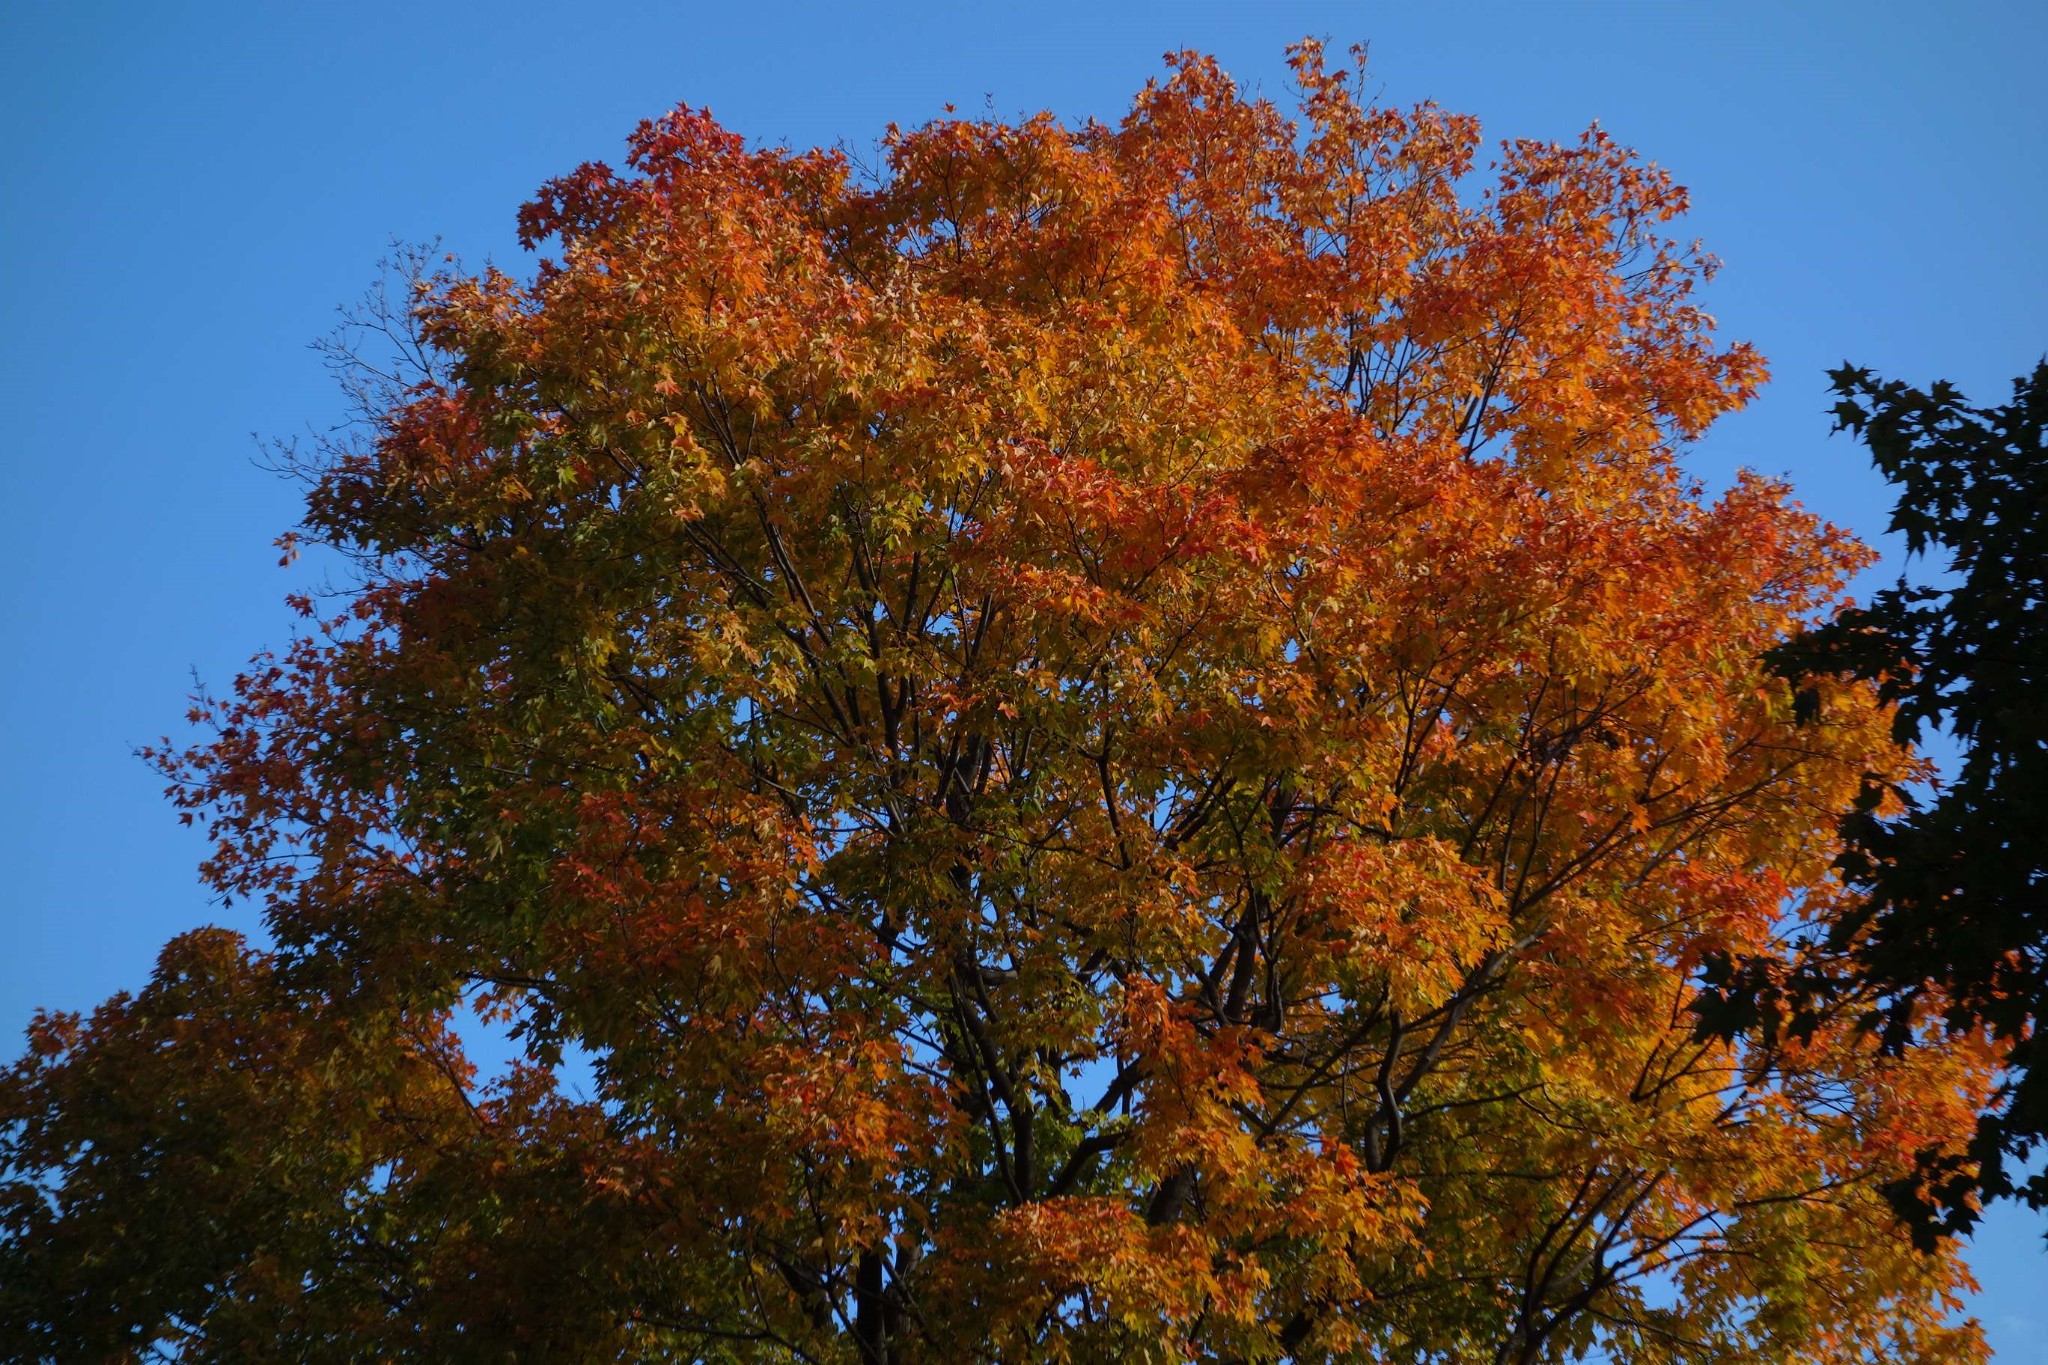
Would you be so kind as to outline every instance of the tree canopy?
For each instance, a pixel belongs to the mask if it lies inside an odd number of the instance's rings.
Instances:
[[[1240,94],[1209,59],[1182,54],[1117,125],[951,118],[886,136],[873,169],[838,153],[754,147],[688,107],[640,126],[623,170],[590,164],[547,186],[519,220],[541,258],[529,279],[443,268],[393,315],[418,368],[355,371],[365,432],[307,457],[305,537],[352,559],[352,587],[298,598],[305,634],[195,710],[210,737],[157,751],[185,815],[212,832],[211,885],[264,906],[269,944],[203,929],[170,944],[150,985],[85,1017],[42,1015],[0,1094],[0,1349],[25,1358],[809,1361],[1944,1361],[1981,1356],[1953,1247],[1915,1251],[1879,1191],[1967,1137],[1996,1080],[1989,1040],[1909,1011],[1928,1047],[1884,1049],[1852,991],[1795,1036],[1700,1041],[1687,1006],[1710,953],[1785,960],[1843,905],[1841,810],[1920,771],[1870,683],[1824,674],[1811,720],[1762,655],[1832,609],[1867,552],[1751,475],[1709,499],[1675,454],[1764,377],[1750,348],[1717,342],[1693,292],[1712,262],[1666,236],[1685,192],[1597,130],[1570,145],[1509,141],[1483,175],[1477,123],[1432,107],[1380,108],[1310,43],[1295,51],[1296,112]],[[474,1007],[512,1027],[526,1060],[480,1081],[453,1028]],[[589,1059],[593,1094],[562,1083],[569,1056]]]

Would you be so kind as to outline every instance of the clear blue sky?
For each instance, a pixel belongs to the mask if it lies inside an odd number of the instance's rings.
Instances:
[[[1754,408],[1723,423],[1692,457],[1712,483],[1740,465],[1790,475],[1809,506],[1875,539],[1890,499],[1854,445],[1827,437],[1823,370],[1846,358],[1913,381],[1946,377],[1991,400],[2048,348],[2048,79],[2048,4],[1329,3],[749,4],[66,4],[8,0],[0,8],[0,207],[0,378],[9,533],[0,542],[0,866],[0,1040],[41,1004],[76,1009],[143,982],[160,941],[205,920],[249,926],[247,909],[213,907],[194,879],[199,841],[180,828],[130,747],[179,730],[190,669],[216,684],[290,628],[271,539],[295,520],[294,490],[254,467],[252,434],[283,436],[335,421],[341,406],[308,344],[368,282],[389,238],[439,238],[470,261],[518,262],[512,212],[542,180],[589,158],[614,158],[634,121],[686,100],[760,140],[867,142],[890,120],[915,124],[945,105],[1115,117],[1170,47],[1211,50],[1244,84],[1283,88],[1283,44],[1305,34],[1369,43],[1386,100],[1432,99],[1483,118],[1490,136],[1572,137],[1593,119],[1675,172],[1696,198],[1688,228],[1726,263],[1708,301],[1727,334],[1757,342],[1778,376]],[[2034,1221],[2008,1213],[1980,1237],[1981,1314],[2007,1362],[2048,1363],[2048,1266]]]

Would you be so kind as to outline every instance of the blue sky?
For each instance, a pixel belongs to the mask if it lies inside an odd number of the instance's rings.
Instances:
[[[143,981],[161,940],[204,920],[248,925],[246,909],[213,907],[193,877],[200,843],[181,829],[131,747],[180,730],[190,672],[221,685],[254,650],[289,634],[282,595],[304,579],[277,568],[271,539],[295,520],[294,489],[255,467],[255,440],[331,425],[342,405],[308,345],[369,282],[389,240],[438,238],[472,262],[518,263],[512,213],[542,180],[589,158],[615,158],[632,123],[681,101],[708,106],[730,127],[765,141],[866,143],[889,121],[918,123],[945,105],[1116,117],[1168,48],[1213,51],[1244,85],[1284,89],[1283,44],[1305,34],[1369,43],[1383,98],[1479,114],[1490,136],[1571,137],[1595,119],[1691,186],[1696,208],[1685,226],[1726,264],[1707,296],[1727,335],[1757,342],[1777,376],[1755,406],[1721,424],[1690,458],[1709,483],[1743,465],[1790,477],[1809,506],[1877,540],[1891,499],[1855,445],[1828,437],[1823,370],[1846,358],[1915,382],[1947,377],[1991,401],[2048,349],[2047,7],[2036,4],[1321,3],[757,4],[39,4],[0,6],[0,112],[14,131],[0,150],[0,378],[10,533],[0,540],[0,851],[0,1031],[18,1028],[37,1004],[77,1009]],[[2005,1213],[1979,1238],[1980,1312],[2007,1362],[2048,1362],[2041,1222]]]

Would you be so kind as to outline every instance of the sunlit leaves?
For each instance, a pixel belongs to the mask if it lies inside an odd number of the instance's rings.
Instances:
[[[470,1138],[455,1115],[394,1155],[435,1198],[369,1190],[368,1207],[488,1278],[492,1261],[576,1263],[578,1292],[611,1312],[567,1353],[595,1358],[916,1361],[1067,1359],[1535,1361],[1603,1345],[1628,1360],[1852,1360],[1884,1331],[1968,1353],[1940,1327],[1959,1266],[1902,1249],[1871,1187],[1910,1160],[1901,1097],[1972,1093],[1985,1068],[1966,1048],[1889,1060],[1845,1024],[1773,1053],[1694,1044],[1683,1005],[1704,951],[1779,952],[1787,919],[1833,895],[1834,813],[1870,774],[1908,771],[1874,697],[1846,684],[1811,728],[1757,656],[1833,601],[1864,553],[1753,478],[1709,502],[1674,467],[1675,446],[1748,396],[1762,370],[1690,301],[1707,261],[1661,235],[1684,192],[1597,131],[1571,146],[1511,143],[1481,186],[1473,120],[1375,107],[1305,44],[1294,118],[1185,54],[1117,126],[951,119],[886,136],[872,172],[839,155],[753,148],[688,108],[642,126],[624,171],[588,166],[548,186],[520,223],[544,258],[531,281],[441,274],[415,296],[431,367],[314,473],[305,533],[355,556],[364,583],[320,631],[201,710],[219,737],[163,761],[217,840],[216,885],[263,901],[307,1018],[435,1020],[467,993],[506,1015],[537,1062]],[[388,1299],[348,1300],[392,1356],[434,1355],[463,1317],[438,1260],[403,1257]],[[594,1103],[550,1096],[545,1069],[576,1047],[594,1058]],[[206,1302],[184,1299],[192,1359],[219,1352]],[[479,1288],[479,1323],[518,1320]],[[439,1318],[407,1316],[430,1280]]]

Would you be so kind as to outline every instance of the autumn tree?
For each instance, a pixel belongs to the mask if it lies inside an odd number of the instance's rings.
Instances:
[[[1868,684],[1828,677],[1814,725],[1759,657],[1836,600],[1867,553],[1753,476],[1709,500],[1675,455],[1763,378],[1757,355],[1716,341],[1692,294],[1710,262],[1664,236],[1684,192],[1596,130],[1570,146],[1510,141],[1482,181],[1473,119],[1376,106],[1304,44],[1293,118],[1184,54],[1116,126],[948,119],[886,137],[873,170],[833,153],[754,148],[687,107],[639,128],[624,171],[585,165],[522,210],[533,275],[438,273],[401,310],[420,368],[359,376],[372,408],[366,437],[310,457],[304,536],[353,559],[355,587],[300,601],[306,634],[198,709],[213,737],[159,754],[186,814],[212,832],[211,884],[264,906],[271,945],[207,930],[172,943],[152,984],[91,1016],[43,1016],[1,1094],[0,1332],[18,1357],[912,1361],[1959,1361],[1983,1349],[1951,1312],[1967,1275],[1949,1247],[1916,1253],[1877,1192],[1924,1149],[1960,1141],[1994,1079],[1987,1044],[1967,1034],[1889,1055],[1843,1010],[1772,1044],[1695,1041],[1688,1004],[1707,953],[1781,954],[1843,898],[1836,819],[1866,781],[1916,772]],[[509,1022],[527,1060],[480,1084],[450,1028],[471,1007]],[[568,1054],[591,1059],[593,1095],[559,1083]]]

